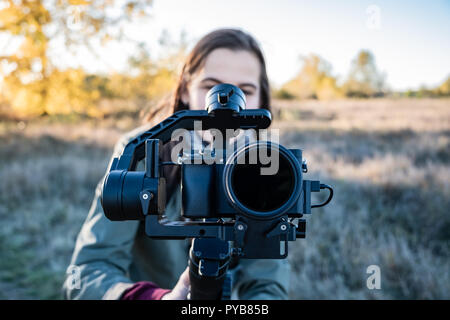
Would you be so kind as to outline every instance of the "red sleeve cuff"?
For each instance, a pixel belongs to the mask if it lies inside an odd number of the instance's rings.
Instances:
[[[171,290],[159,288],[156,284],[146,281],[142,281],[136,283],[131,287],[124,291],[121,297],[121,300],[159,300],[167,293],[171,291]]]

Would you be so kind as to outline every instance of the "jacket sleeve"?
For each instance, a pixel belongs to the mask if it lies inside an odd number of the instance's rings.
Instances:
[[[241,259],[237,267],[233,272],[233,289],[232,298],[242,300],[284,300],[288,299],[289,288],[290,266],[287,259]]]
[[[132,248],[139,223],[139,221],[123,221],[115,222],[108,220],[105,216],[100,202],[100,198],[103,181],[103,177],[95,189],[95,196],[86,219],[78,235],[70,265],[67,270],[67,278],[63,285],[63,294],[66,299],[119,299],[123,292],[134,284],[127,276],[127,272],[132,261]],[[122,152],[127,140],[123,138],[116,144],[112,159]]]

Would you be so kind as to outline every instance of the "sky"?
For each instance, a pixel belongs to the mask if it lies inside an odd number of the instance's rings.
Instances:
[[[154,0],[150,18],[127,26],[126,33],[133,39],[147,43],[153,56],[158,55],[158,40],[164,29],[176,39],[182,31],[186,32],[192,44],[208,32],[221,27],[238,27],[252,34],[261,45],[266,58],[268,74],[273,84],[279,86],[294,77],[301,68],[301,57],[313,53],[317,54],[333,65],[332,74],[343,80],[348,73],[352,61],[361,49],[368,49],[374,54],[377,68],[386,74],[386,82],[392,90],[417,89],[422,86],[434,87],[443,82],[450,74],[450,0],[410,1],[301,1],[287,0],[267,1],[245,0],[198,0],[192,1]],[[100,71],[108,66],[118,69],[125,68],[126,58],[130,53],[130,47],[115,43],[101,50],[102,64],[98,59],[82,53],[70,63],[80,64],[90,71]]]

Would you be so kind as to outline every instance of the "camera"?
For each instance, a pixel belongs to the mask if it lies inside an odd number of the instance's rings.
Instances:
[[[270,111],[263,109],[246,109],[246,99],[244,93],[237,87],[230,84],[221,84],[213,87],[206,96],[206,110],[183,110],[175,113],[154,127],[134,138],[126,146],[121,156],[114,159],[104,180],[101,201],[106,217],[112,221],[131,220],[142,220],[145,224],[145,232],[150,238],[169,239],[183,239],[187,238],[208,239],[229,244],[229,248],[218,245],[222,254],[251,259],[282,259],[288,256],[288,242],[305,237],[306,225],[303,215],[312,213],[310,209],[327,205],[333,196],[333,188],[318,181],[304,179],[307,168],[300,149],[289,149],[275,142],[259,140],[259,131],[269,128],[272,120]],[[162,146],[172,140],[176,131],[184,130],[192,132],[199,120],[204,130],[213,130],[223,138],[208,152],[193,150],[179,152],[176,160],[165,164],[161,159]],[[164,220],[166,181],[161,169],[165,165],[181,166],[181,192],[182,210],[179,221]],[[256,131],[256,141],[246,143],[230,152],[225,152],[230,140],[226,130]],[[202,274],[209,274],[204,261],[215,257],[215,253],[208,253],[209,248],[197,243],[202,252],[191,249],[192,260]],[[311,205],[311,192],[318,192],[328,188],[328,198],[321,204]],[[137,163],[143,159],[145,164],[145,171],[136,171]],[[213,268],[211,275],[217,275],[217,268]]]

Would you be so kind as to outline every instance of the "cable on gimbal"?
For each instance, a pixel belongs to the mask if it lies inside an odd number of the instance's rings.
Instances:
[[[333,191],[332,187],[326,184],[320,184],[320,189],[328,189],[329,191],[329,195],[328,199],[324,202],[320,204],[316,205],[311,205],[311,208],[315,208],[322,207],[326,205],[332,200],[333,196]]]

